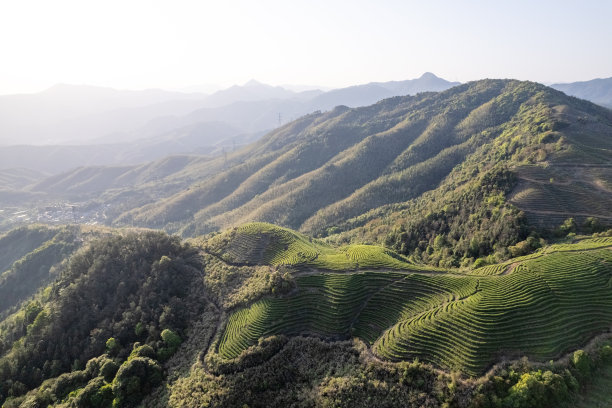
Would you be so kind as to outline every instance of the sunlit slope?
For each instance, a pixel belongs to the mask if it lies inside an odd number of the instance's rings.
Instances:
[[[502,191],[537,226],[555,226],[567,217],[597,216],[604,224],[612,225],[612,220],[605,210],[612,202],[610,167],[612,163],[612,112],[600,106],[571,97],[541,84],[511,80],[482,80],[460,85],[439,93],[430,92],[386,99],[373,105],[352,109],[341,105],[327,112],[314,112],[273,130],[255,143],[215,157],[175,156],[140,165],[113,167],[85,167],[47,178],[29,187],[29,192],[80,201],[92,200],[106,206],[107,222],[117,226],[137,226],[158,228],[192,237],[254,221],[270,222],[299,230],[314,236],[325,236],[349,229],[372,210],[389,217],[398,208],[412,207],[416,200],[424,199],[427,207],[446,206],[498,166],[518,174],[519,184],[507,183]],[[375,235],[371,241],[381,242],[381,237]],[[568,199],[576,206],[564,206]]]
[[[382,207],[385,214],[393,210],[384,206],[410,203],[431,191],[439,198],[448,193],[461,191],[497,164],[516,171],[522,183],[514,193],[531,188],[536,196],[550,196],[549,203],[576,195],[574,202],[586,204],[577,208],[543,210],[528,196],[524,202],[519,195],[512,201],[536,223],[555,224],[557,219],[541,211],[554,211],[577,216],[581,214],[607,215],[599,209],[608,206],[610,198],[606,190],[598,189],[588,200],[581,197],[593,179],[610,180],[605,169],[612,164],[612,113],[605,108],[570,97],[540,84],[506,80],[483,80],[461,85],[439,93],[424,93],[416,96],[390,98],[371,106],[353,109],[338,107],[328,112],[311,114],[272,131],[255,144],[204,163],[189,165],[182,170],[182,184],[173,184],[175,176],[162,178],[154,189],[160,196],[146,205],[124,206],[113,222],[118,225],[136,225],[165,228],[187,236],[195,236],[252,221],[270,222],[319,236],[332,234],[346,221]],[[550,170],[551,192],[520,171],[525,166]],[[564,166],[570,166],[565,186],[560,184]],[[168,182],[177,189],[163,189]],[[579,165],[586,177],[579,177]]]
[[[350,270],[360,268],[374,268],[428,270],[430,269],[411,264],[403,257],[383,247],[371,245],[350,245],[337,249],[292,230],[265,223],[250,223],[230,230],[214,238],[207,246],[207,251],[220,257],[227,262],[234,264],[256,264],[281,265],[303,268],[312,268],[332,270]]]
[[[373,342],[385,328],[404,318],[452,300],[461,295],[467,296],[476,290],[477,278],[440,275],[433,276],[395,272],[371,272],[344,273],[331,273],[297,277],[298,293],[285,298],[264,299],[245,309],[239,310],[231,316],[219,347],[220,354],[227,358],[235,357],[243,350],[255,343],[260,336],[275,334],[313,334],[333,338],[345,338],[354,335]]]
[[[83,240],[81,232],[77,227],[48,227],[40,225],[33,225],[12,230],[0,237],[0,316],[33,294],[42,286],[53,280],[58,272],[55,267],[82,245]]]
[[[393,359],[409,359],[418,357],[446,368],[459,368],[474,375],[493,362],[496,356],[525,354],[539,360],[551,359],[559,356],[565,351],[582,344],[594,334],[606,330],[612,322],[612,293],[609,283],[612,276],[612,252],[607,249],[583,253],[558,253],[525,262],[508,275],[480,279],[479,290],[471,296],[461,300],[444,304],[396,324],[381,337],[374,346],[375,352],[385,357]]]
[[[582,163],[566,163],[562,165],[536,166],[521,166],[516,169],[520,181],[510,197],[510,202],[520,207],[526,214],[528,219],[532,224],[547,227],[554,227],[559,225],[566,219],[572,217],[581,225],[588,217],[594,217],[606,223],[612,222],[612,169],[612,163],[593,163],[592,160],[584,159]]]
[[[490,268],[493,275],[468,275],[399,271],[362,271],[300,275],[296,278],[297,290],[283,297],[263,299],[232,314],[218,345],[218,352],[225,358],[234,358],[263,336],[278,334],[312,334],[328,338],[358,337],[370,344],[374,353],[382,358],[394,360],[410,360],[416,358],[446,369],[457,369],[472,375],[478,374],[503,356],[514,357],[525,355],[539,361],[546,361],[582,345],[591,337],[606,330],[612,323],[612,251],[608,248],[612,243],[602,239],[561,246],[540,254],[506,263],[504,267]]]

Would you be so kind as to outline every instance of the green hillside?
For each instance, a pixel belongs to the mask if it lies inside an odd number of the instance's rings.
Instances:
[[[348,220],[385,205],[407,203],[428,191],[436,191],[438,196],[469,187],[470,179],[486,176],[493,166],[505,167],[518,178],[503,194],[512,197],[511,202],[527,212],[528,219],[536,225],[555,226],[560,216],[598,216],[607,223],[608,215],[600,210],[610,205],[609,176],[607,169],[611,162],[611,145],[612,114],[607,110],[534,83],[513,81],[485,80],[459,86],[440,93],[387,99],[369,107],[353,109],[339,107],[330,112],[306,116],[271,133],[254,145],[216,160],[218,173],[203,172],[199,181],[186,190],[150,205],[125,212],[115,222],[167,228],[189,236],[221,229],[247,221],[267,221],[319,235],[327,235]],[[538,194],[548,198],[553,207],[540,211],[532,205]],[[530,178],[527,169],[551,173],[544,183],[530,185],[543,177]],[[553,204],[568,199],[574,200],[574,207],[563,210]],[[600,186],[597,193],[587,197],[583,192],[590,185]],[[520,194],[526,189],[533,192]]]
[[[288,296],[261,300],[248,308],[237,311],[231,316],[218,346],[219,353],[226,358],[235,358],[248,347],[257,343],[259,337],[277,334],[315,334],[330,338],[360,337],[370,345],[376,355],[393,360],[410,360],[417,358],[447,369],[456,369],[473,375],[478,374],[501,357],[518,357],[525,354],[538,361],[554,359],[598,333],[605,331],[612,322],[612,298],[608,287],[612,278],[610,245],[612,238],[601,238],[564,246],[552,247],[535,256],[509,261],[505,265],[486,267],[497,270],[497,275],[484,274],[481,269],[467,275],[418,271],[387,272],[379,271],[300,276],[296,278],[297,292]]]
[[[606,234],[573,238],[543,248],[531,254],[478,268],[437,268],[417,264],[388,249],[376,245],[354,244],[338,247],[289,229],[263,223],[251,223],[208,237],[199,237],[185,242],[157,231],[72,227],[31,227],[14,230],[0,239],[0,259],[7,268],[0,288],[5,309],[0,316],[0,397],[4,407],[98,407],[273,406],[333,406],[336,399],[359,406],[481,406],[476,401],[496,399],[511,407],[516,398],[531,398],[518,388],[523,378],[532,378],[548,401],[561,401],[578,392],[573,384],[583,384],[607,360],[607,349],[588,354],[589,368],[563,358],[607,330],[612,323],[611,279],[612,239]],[[527,356],[534,366],[519,360],[475,381],[471,380],[499,361]]]
[[[230,230],[212,239],[205,247],[208,252],[218,256],[228,263],[252,265],[263,264],[279,266],[290,266],[303,270],[314,269],[347,271],[362,268],[385,269],[404,269],[429,270],[430,268],[414,265],[402,256],[380,246],[354,244],[338,248],[333,247],[319,240],[315,240],[292,230],[265,223],[250,223]]]
[[[500,190],[506,200],[504,207],[524,210],[526,219],[534,228],[553,228],[570,216],[581,222],[592,216],[609,225],[610,217],[604,210],[611,204],[611,145],[612,113],[605,108],[568,96],[540,84],[508,80],[483,80],[457,86],[442,92],[390,98],[371,106],[353,109],[338,107],[328,112],[317,112],[304,116],[273,131],[254,144],[213,158],[177,156],[137,166],[82,168],[43,180],[29,187],[28,192],[90,201],[106,206],[107,222],[116,225],[161,228],[187,236],[194,236],[254,221],[270,222],[324,237],[359,227],[371,220],[370,211],[392,218],[390,227],[400,223],[393,220],[397,207],[414,212],[419,200],[430,203],[434,197],[441,208],[472,187],[472,182],[503,168],[515,177]],[[380,244],[385,234],[370,237]]]

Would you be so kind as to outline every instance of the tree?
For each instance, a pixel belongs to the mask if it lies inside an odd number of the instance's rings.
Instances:
[[[574,218],[567,218],[559,228],[562,234],[575,233],[577,229],[577,226],[575,221]]]
[[[161,361],[164,361],[174,354],[182,342],[181,337],[170,329],[166,329],[162,331],[161,336],[165,346],[159,349],[158,356]]]
[[[146,357],[136,357],[122,364],[112,384],[112,390],[115,396],[113,403],[113,407],[129,407],[136,406],[144,396],[148,395],[153,389],[161,383],[162,379],[162,369],[156,361]]]
[[[121,348],[120,344],[115,338],[111,337],[106,342],[106,350],[111,356],[115,356]]]

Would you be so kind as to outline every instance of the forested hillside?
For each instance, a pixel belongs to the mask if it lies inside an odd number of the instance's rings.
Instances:
[[[259,220],[277,223],[321,235],[345,220],[390,203],[404,203],[449,182],[445,189],[456,189],[487,172],[491,167],[504,165],[520,176],[518,165],[530,166],[531,171],[545,168],[553,173],[551,187],[554,202],[562,200],[569,187],[555,190],[554,176],[559,166],[592,164],[603,171],[581,180],[566,180],[558,176],[557,183],[598,182],[606,184],[609,175],[605,172],[609,159],[610,112],[591,104],[574,99],[540,85],[514,81],[487,80],[459,86],[441,93],[389,99],[369,107],[354,109],[339,108],[327,113],[307,116],[273,133],[249,148],[215,160],[189,188],[153,204],[128,211],[118,217],[114,223],[166,228],[190,236],[215,230],[248,220]],[[601,188],[598,195],[587,201],[583,214],[606,215],[596,209],[609,203],[609,192]],[[536,199],[540,185],[526,187],[530,193],[517,196],[515,201],[526,208]],[[533,213],[535,221],[551,219],[548,213]],[[512,191],[516,185],[509,185],[506,190]]]
[[[150,382],[141,384],[143,391],[157,385],[161,382],[161,367],[148,356],[163,361],[174,351],[180,338],[178,334],[187,329],[191,318],[201,312],[207,295],[201,291],[203,281],[196,282],[202,273],[197,254],[174,238],[155,232],[119,232],[95,231],[97,238],[72,255],[57,258],[48,249],[54,242],[43,243],[33,252],[41,261],[27,255],[1,276],[21,275],[20,284],[27,284],[32,293],[22,293],[15,302],[21,305],[9,314],[4,313],[0,328],[1,349],[0,370],[1,398],[16,397],[40,385],[44,379],[53,378],[38,395],[24,402],[25,406],[44,406],[61,400],[71,391],[87,384],[99,370],[101,376],[112,379],[119,368],[110,358],[126,358],[135,342],[159,344],[155,355],[147,345],[125,370],[126,382],[123,386],[131,390],[127,400],[137,398],[128,384],[130,370],[144,370],[151,375]],[[2,239],[12,241],[20,235],[26,235],[21,241],[21,247],[36,246],[37,235],[52,234],[56,231],[33,230],[24,232],[17,230]],[[30,268],[50,275],[32,279],[25,275]],[[16,406],[24,401],[19,398],[3,406]],[[4,243],[0,244],[4,250],[12,244]],[[87,401],[86,406],[101,404]],[[106,352],[108,356],[92,360]],[[100,391],[100,398],[104,401],[104,391]],[[80,236],[84,231],[72,230]],[[121,390],[114,394],[121,399]]]
[[[36,227],[15,230],[0,238],[0,258],[9,275],[22,274],[33,291],[20,294],[0,317],[0,397],[4,407],[168,407],[403,406],[443,407],[524,406],[544,407],[576,397],[592,375],[612,364],[612,349],[604,334],[612,319],[612,304],[607,289],[612,271],[609,233],[571,238],[571,242],[546,247],[529,256],[479,268],[443,269],[420,265],[384,247],[368,245],[334,246],[291,230],[255,222],[214,235],[185,241],[154,231]],[[50,246],[68,242],[76,243],[57,259]],[[29,269],[48,272],[33,279],[23,272]],[[584,350],[577,350],[599,335],[604,335]]]

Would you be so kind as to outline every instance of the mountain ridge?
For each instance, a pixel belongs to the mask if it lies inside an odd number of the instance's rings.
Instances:
[[[589,100],[593,102],[607,107],[608,108],[612,109],[612,77],[608,78],[599,78],[586,81],[581,81],[569,83],[560,83],[552,84],[551,87],[564,92],[569,95]]]
[[[418,161],[414,162],[414,158],[410,159],[410,157],[418,157],[419,154],[425,154],[420,160],[423,158],[432,159],[439,161],[446,162],[448,167],[441,173],[441,177],[446,174],[458,163],[456,160],[462,160],[462,156],[463,157],[470,152],[474,152],[479,145],[478,139],[476,139],[472,142],[469,141],[469,137],[465,136],[460,136],[461,133],[457,133],[458,140],[456,146],[454,143],[456,142],[450,142],[446,137],[448,130],[443,129],[450,129],[456,126],[460,122],[452,122],[444,127],[439,128],[434,127],[430,127],[428,133],[420,133],[426,130],[428,128],[419,128],[421,122],[417,121],[410,125],[417,131],[414,135],[414,140],[417,144],[405,152],[409,155],[405,159],[402,157],[398,157],[394,159],[396,164],[392,164],[392,161],[385,162],[381,162],[380,165],[381,166],[377,171],[373,168],[367,171],[372,171],[379,172],[383,170],[389,172],[389,176],[385,176],[379,173],[383,178],[379,183],[381,183],[381,187],[385,187],[388,182],[382,181],[386,179],[383,177],[392,177],[387,180],[391,181],[394,177],[398,177],[406,166],[411,167],[415,165],[418,165]],[[358,112],[366,112],[369,110],[375,114],[376,110],[380,109],[384,110],[385,104],[392,106],[399,102],[395,100],[387,100],[368,108],[362,108],[355,110],[349,110],[343,111],[342,109],[330,112],[327,116],[320,116],[321,120],[325,117],[329,123],[336,123],[339,119],[343,117],[346,121],[351,123],[355,126],[355,121],[353,117],[357,117]],[[481,120],[476,118],[484,117],[481,112],[475,110],[472,114],[473,116],[469,118],[472,122],[467,122],[463,118],[462,128],[458,128],[460,132],[467,132],[466,135],[470,135],[469,131],[470,132],[474,132],[472,131],[473,126],[486,126],[482,130],[492,126],[493,124],[493,128],[498,125],[494,123],[487,123],[483,125],[478,125],[477,122],[473,122],[475,120]],[[511,82],[497,82],[497,83],[493,81],[489,84],[496,84],[498,91],[494,91],[492,87],[492,92],[497,92],[505,85],[501,85],[509,83],[517,88],[517,93],[520,86],[527,87],[536,87],[539,91],[547,89],[544,86],[527,83]],[[544,126],[551,128],[548,130],[539,130],[536,128],[534,128],[536,133],[544,133],[548,132],[554,134],[549,142],[550,145],[553,140],[552,139],[556,142],[560,136],[556,133],[557,131],[552,129],[556,126],[563,126],[561,125],[555,125],[556,121],[560,123],[557,119],[553,119],[551,115],[551,119],[554,121]],[[532,91],[527,91],[522,98],[523,102],[519,102],[508,100],[508,103],[514,104],[514,110],[509,111],[506,115],[512,115],[505,118],[509,118],[517,112],[520,105],[522,103],[529,100],[532,97],[533,93],[528,93]],[[382,133],[377,137],[387,139],[390,141],[393,140],[394,136],[399,143],[410,143],[410,139],[405,139],[404,136],[399,136],[405,134],[400,132],[395,136],[391,133]],[[483,105],[488,110],[492,109],[496,106],[502,106],[507,103],[502,98],[497,101],[494,99],[490,99],[487,105]],[[369,139],[365,138],[362,145],[365,149],[368,143],[372,146],[367,148],[374,148],[379,145],[375,143],[378,140],[373,136],[369,136],[368,135]],[[282,193],[283,190],[279,190],[280,185],[274,189],[274,194],[270,190],[269,197],[284,197],[283,200],[287,198]],[[292,190],[295,191],[295,187],[288,188],[289,186],[298,185],[299,183],[298,178],[295,178],[290,182],[294,184],[287,184],[286,191]],[[410,99],[413,97],[409,97],[403,100],[412,110],[413,108],[411,104],[417,103],[415,99]],[[430,96],[423,96],[420,100],[427,100],[429,104],[436,99],[434,98],[441,98],[434,95]],[[436,153],[432,156],[430,155],[434,152],[426,153],[432,148],[427,146],[433,146],[439,143],[443,143],[436,148]],[[257,208],[257,211],[261,211],[267,207],[265,206],[262,207],[261,203],[259,204],[253,204],[253,208]],[[443,157],[448,154],[453,155],[458,155],[455,159],[447,160],[446,159],[442,160]],[[342,156],[339,156],[333,160],[339,163],[348,163],[347,161],[342,159]],[[360,187],[364,186],[368,183],[374,181],[370,178],[373,176],[366,176],[366,179],[364,179],[365,184],[361,185]],[[271,200],[264,195],[260,197],[260,200],[267,200],[268,204],[266,204],[269,208]],[[436,134],[438,134],[443,138],[438,141],[434,141],[431,137]],[[335,168],[332,165],[333,161],[327,164],[327,170],[331,170]],[[286,225],[294,227],[299,227],[301,223],[298,224],[290,222]],[[268,136],[268,143],[275,139],[274,133]],[[265,221],[269,221],[280,220],[280,218],[268,219],[264,217],[260,220]],[[197,194],[197,189],[190,191],[189,196],[194,197],[194,194]],[[497,119],[501,124],[505,123],[506,119],[505,120],[503,116]],[[356,175],[353,168],[351,171],[352,180],[354,181]],[[407,196],[401,196],[401,193],[398,197],[400,201],[405,201]],[[606,134],[608,128],[606,126],[605,130],[600,130],[602,136]],[[374,196],[383,197],[389,197],[385,194],[374,194]],[[325,174],[325,170],[319,169],[320,176],[323,176]],[[604,114],[604,117],[609,117],[609,113],[605,113],[602,111],[597,114]],[[376,183],[371,185],[367,188],[377,188]],[[376,153],[378,159],[382,159],[381,153]],[[539,142],[538,140],[534,140],[533,145],[537,146]],[[292,158],[290,162],[289,161],[286,163],[295,163],[295,158]],[[363,200],[355,199],[354,202],[363,202]],[[350,139],[341,139],[345,141],[342,143],[347,143]],[[329,182],[331,181],[323,177],[321,180],[325,179],[325,182]],[[452,149],[445,152],[444,151],[445,148],[452,148]],[[419,171],[425,171],[426,167],[421,166],[423,170],[418,170]],[[397,165],[401,166],[396,169],[395,171],[393,166],[397,166]],[[338,190],[333,194],[338,194],[342,190]],[[163,219],[163,217],[159,217],[155,216],[154,218]],[[525,120],[531,120],[528,115]],[[354,149],[360,149],[363,147],[354,147]],[[344,153],[344,155],[350,155],[353,153]],[[293,213],[296,213],[295,208],[292,208]],[[466,86],[469,88],[470,85],[464,85],[464,91]],[[417,167],[413,168],[417,171],[420,167]],[[324,156],[319,156],[320,161]],[[334,156],[330,156],[327,160],[331,159]],[[418,153],[420,149],[424,153]],[[354,213],[354,216],[358,215],[360,213]],[[330,220],[327,225],[329,225],[329,223],[334,224]],[[224,227],[228,226],[228,224],[223,224]],[[314,116],[311,118],[318,118],[320,117]],[[472,128],[467,127],[469,123]],[[560,94],[554,97],[561,97]],[[516,96],[508,95],[512,98]],[[435,126],[439,126],[444,122],[439,122],[440,125]],[[435,157],[440,154],[442,154],[442,156]],[[313,177],[317,173],[312,173]],[[163,207],[156,206],[158,209]],[[259,177],[254,175],[250,177]],[[494,93],[490,94],[494,97]],[[317,132],[322,133],[318,129]],[[444,143],[448,143],[445,147]],[[606,157],[608,157],[608,153],[606,153]],[[183,199],[187,200],[187,196]],[[285,223],[281,221],[281,225]],[[517,85],[519,84],[526,84],[524,85]],[[380,205],[384,204],[382,201]],[[485,81],[480,84],[486,83]],[[482,111],[485,108],[481,108]],[[359,133],[355,133],[356,136]],[[251,215],[247,217],[253,217]],[[316,163],[314,166],[317,167]],[[367,157],[367,155],[362,157]],[[397,174],[395,176],[392,174]],[[525,112],[524,115],[527,115]],[[387,170],[383,169],[387,168]],[[220,204],[216,204],[217,206]],[[551,113],[552,116],[552,110]],[[518,121],[517,124],[518,127]]]
[[[62,145],[54,145],[52,138],[39,139],[36,144],[52,145],[31,147],[33,159],[17,165],[12,162],[14,146],[0,146],[0,155],[9,159],[2,161],[4,168],[23,167],[45,172],[60,172],[88,164],[101,165],[135,164],[134,158],[140,156],[139,162],[154,160],[159,157],[156,153],[126,155],[124,151],[135,150],[133,143],[140,143],[137,149],[148,151],[145,138],[158,139],[167,137],[168,154],[219,154],[215,147],[228,135],[201,133],[201,140],[195,139],[186,150],[172,144],[172,134],[190,127],[212,127],[206,122],[223,122],[229,127],[235,128],[235,136],[246,135],[248,141],[282,124],[314,111],[331,109],[340,104],[353,106],[368,105],[388,96],[425,89],[434,90],[454,85],[438,78],[436,84],[425,84],[413,89],[386,89],[381,85],[358,86],[353,89],[330,91],[332,96],[325,96],[327,92],[309,91],[295,92],[257,82],[241,86],[235,86],[207,95],[195,93],[174,93],[156,90],[138,91],[120,91],[104,88],[62,85],[39,94],[0,96],[0,118],[4,118],[0,132],[7,137],[13,137],[12,143],[27,144],[31,136],[54,135],[61,138]],[[61,159],[55,158],[63,148],[69,155],[71,148],[63,145],[79,145],[78,150],[85,152]],[[127,101],[122,109],[118,104],[125,93],[132,99],[140,98],[140,103]],[[39,123],[24,119],[32,117],[49,117]],[[112,158],[112,149],[119,149],[123,153]],[[416,84],[420,79],[394,82]],[[24,104],[11,102],[11,99],[29,101]],[[62,103],[54,102],[53,94],[62,99]],[[27,147],[21,147],[22,154],[28,157]],[[369,91],[372,86],[380,90],[373,94]],[[42,105],[35,103],[37,98],[43,98]],[[80,105],[72,110],[70,102]],[[20,126],[25,126],[22,130],[28,134],[20,134]],[[66,92],[72,96],[59,97]],[[43,107],[52,104],[50,110]],[[83,158],[95,158],[93,162]],[[97,103],[100,109],[93,110]],[[117,145],[110,149],[109,144]]]

